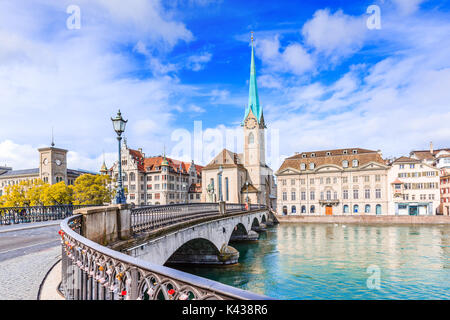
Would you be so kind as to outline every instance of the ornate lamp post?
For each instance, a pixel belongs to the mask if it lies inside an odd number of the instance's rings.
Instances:
[[[218,185],[219,189],[219,201],[221,202],[223,201],[222,192],[222,176],[223,170],[222,166],[219,166],[218,173],[219,171],[219,178],[218,176],[219,182],[218,180],[219,187]]]
[[[248,206],[249,202],[248,191],[249,182],[247,181],[245,182],[246,188],[246,202],[247,210],[249,210],[249,204]]]
[[[118,185],[116,191],[115,204],[126,204],[126,199],[124,194],[124,190],[122,184],[122,177],[121,154],[121,138],[122,140],[121,134],[125,131],[125,127],[128,120],[124,120],[121,115],[120,108],[115,118],[111,118],[113,123],[113,127],[117,134],[118,146]]]

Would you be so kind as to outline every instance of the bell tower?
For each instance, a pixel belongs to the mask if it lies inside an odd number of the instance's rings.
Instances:
[[[51,147],[43,148],[38,149],[40,154],[39,171],[39,177],[45,182],[50,184],[54,184],[63,181],[67,184],[67,154],[68,150],[53,147],[55,146],[54,142],[52,137]]]
[[[251,39],[252,43],[251,60],[249,88],[249,96],[248,105],[246,109],[244,118],[241,124],[244,129],[244,166],[265,166],[265,128],[266,128],[263,115],[263,111],[259,103],[259,99],[257,86],[253,42],[253,31],[252,33]]]

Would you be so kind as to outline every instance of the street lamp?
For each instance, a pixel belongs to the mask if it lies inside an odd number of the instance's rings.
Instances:
[[[121,134],[125,131],[125,127],[128,120],[124,120],[121,115],[120,108],[116,117],[111,119],[113,123],[113,127],[117,134],[118,146],[118,185],[116,191],[115,204],[126,204],[126,199],[124,194],[124,190],[122,184],[122,178],[121,155],[121,138],[122,140]]]
[[[248,202],[249,204],[248,190],[249,182],[247,181],[245,182],[246,188],[246,198],[247,210],[249,209]]]
[[[222,166],[219,166],[219,171],[218,169],[219,175],[219,199],[221,203],[223,201],[222,192],[222,176],[223,170]]]

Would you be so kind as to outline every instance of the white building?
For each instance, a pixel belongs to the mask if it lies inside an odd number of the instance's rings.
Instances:
[[[401,215],[435,215],[438,211],[440,203],[440,191],[439,186],[440,182],[439,175],[439,170],[431,165],[414,158],[400,157],[392,163],[388,174],[388,178],[390,186],[389,199],[389,210],[390,214]]]

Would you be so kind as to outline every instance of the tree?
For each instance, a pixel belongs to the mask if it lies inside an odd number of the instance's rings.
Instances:
[[[101,205],[105,203],[109,203],[111,201],[112,193],[109,189],[107,185],[111,182],[111,178],[107,175],[101,175],[83,174],[76,179],[74,183],[73,190],[73,203],[77,205],[86,205],[90,204],[97,205]]]
[[[27,181],[22,181],[18,184],[13,185],[9,185],[4,189],[5,193],[2,197],[3,206],[6,207],[17,207],[24,206],[28,204],[28,202],[26,198],[25,191],[28,184]]]
[[[44,184],[40,189],[40,200],[43,205],[59,205],[72,204],[73,200],[73,190],[71,186],[68,186],[62,181],[52,185]]]

